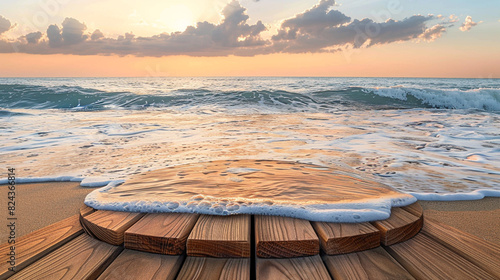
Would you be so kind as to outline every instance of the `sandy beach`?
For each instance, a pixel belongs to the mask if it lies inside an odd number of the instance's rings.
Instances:
[[[78,209],[82,206],[85,196],[94,189],[80,187],[78,182],[53,182],[49,183],[23,184],[17,185],[16,212],[17,221],[16,236],[19,237],[78,213]],[[481,200],[469,201],[437,202],[420,201],[425,211],[425,216],[452,226],[458,229],[478,236],[495,243],[500,244],[500,198],[485,198]],[[1,190],[0,203],[7,206],[7,186],[0,186]],[[2,230],[0,238],[0,243],[6,242],[8,237],[7,232]],[[6,222],[8,213],[5,208],[0,213],[0,219]]]
[[[84,197],[94,189],[81,187],[79,182],[49,182],[47,183],[23,184],[16,185],[16,197],[15,201],[16,205],[16,237],[22,236],[36,230],[57,222],[63,219],[79,213],[79,208],[83,205]],[[2,206],[7,205],[7,194],[8,190],[6,185],[1,185],[0,203]],[[0,213],[0,218],[3,224],[7,223],[8,212],[5,206]],[[8,232],[2,228],[0,239],[0,243],[5,243],[8,239]]]
[[[488,241],[500,244],[500,198],[490,198],[488,197],[480,200],[443,202],[433,201],[420,201],[425,213],[424,216],[452,226],[462,231],[470,233],[483,238]]]

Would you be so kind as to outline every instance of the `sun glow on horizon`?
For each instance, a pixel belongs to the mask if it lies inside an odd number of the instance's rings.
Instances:
[[[500,78],[500,37],[498,33],[500,21],[488,3],[467,3],[467,14],[447,0],[439,5],[404,0],[405,10],[393,9],[380,1],[361,1],[283,0],[269,1],[247,0],[151,0],[123,1],[117,0],[95,1],[61,1],[22,0],[22,10],[18,1],[4,1],[0,15],[0,76],[233,76],[348,76],[441,77]]]
[[[159,18],[158,22],[162,24],[167,28],[173,31],[183,31],[189,26],[195,25],[196,20],[195,19],[193,13],[191,9],[185,5],[181,4],[175,4],[164,9]]]

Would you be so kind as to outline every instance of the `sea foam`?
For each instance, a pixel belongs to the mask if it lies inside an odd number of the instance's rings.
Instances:
[[[405,206],[417,201],[413,196],[397,192],[388,187],[369,180],[352,176],[338,168],[329,168],[294,162],[263,160],[228,160],[182,165],[148,172],[134,176],[123,184],[113,183],[104,188],[93,191],[84,199],[87,205],[96,209],[105,210],[155,213],[160,212],[172,212],[220,215],[248,214],[263,215],[275,215],[305,219],[313,221],[336,222],[364,222],[389,218],[392,207]]]
[[[119,184],[125,182],[122,180],[112,180],[104,178],[99,178],[89,177],[85,178],[72,176],[60,176],[56,177],[16,177],[15,180],[16,184],[40,183],[57,182],[80,182],[80,186],[85,187],[94,188],[98,188],[107,186],[111,184]],[[7,184],[13,180],[4,179],[0,179],[0,185]]]

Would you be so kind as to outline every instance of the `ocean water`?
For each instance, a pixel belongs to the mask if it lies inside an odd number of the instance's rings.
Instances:
[[[187,211],[219,214],[246,213],[278,214],[319,220],[352,221],[360,212],[367,213],[363,220],[378,219],[389,213],[390,206],[409,204],[416,199],[433,200],[458,200],[479,199],[485,196],[500,196],[500,79],[328,78],[250,78],[0,78],[0,165],[16,167],[19,182],[58,180],[81,181],[82,186],[101,187],[87,197],[86,203],[98,208],[131,211]],[[223,160],[270,160],[312,165],[330,170],[337,170],[387,186],[396,192],[364,201],[315,201],[315,209],[305,207],[308,194],[327,197],[330,190],[311,185],[303,188],[269,187],[258,191],[262,201],[240,204],[238,211],[232,211],[235,200],[250,199],[255,190],[244,190],[228,198],[219,193],[215,195],[208,189],[187,192],[192,196],[174,200],[159,192],[125,193],[120,190],[143,173],[152,174],[166,168]],[[168,208],[169,203],[177,203],[184,207]],[[325,213],[325,209],[336,209],[339,213]],[[185,184],[178,188],[190,190]]]

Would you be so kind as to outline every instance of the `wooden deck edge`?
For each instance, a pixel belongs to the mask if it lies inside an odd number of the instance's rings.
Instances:
[[[186,251],[188,256],[206,257],[216,257],[229,258],[234,257],[239,258],[249,258],[251,255],[251,223],[252,219],[251,215],[233,215],[227,216],[205,215],[201,215],[189,235],[186,245]]]
[[[283,258],[311,256],[319,254],[320,246],[319,239],[310,222],[306,220],[294,218],[278,216],[268,216],[256,215],[254,218],[254,227],[256,248],[256,256],[260,258]]]
[[[198,214],[184,213],[156,213],[152,214],[147,214],[140,220],[124,232],[124,244],[125,248],[147,252],[169,255],[182,255],[186,250],[186,243],[189,235],[197,221],[199,216]]]
[[[187,239],[186,250],[188,256],[197,257],[203,257],[226,258],[250,258],[251,254],[250,241],[223,241],[211,240],[208,242],[205,240]]]
[[[131,234],[127,234],[125,231],[124,242],[124,247],[128,249],[139,251],[154,253],[165,255],[182,255],[185,251],[187,239],[187,235],[184,239],[170,238],[163,238],[159,239],[155,236],[151,236]]]
[[[259,241],[256,234],[256,256],[263,258],[276,258],[309,256],[316,255],[321,251],[329,255],[343,254],[363,251],[375,248],[380,245],[389,246],[411,239],[421,230],[424,220],[422,207],[417,202],[409,206],[396,208],[398,212],[395,216],[383,221],[367,223],[369,227],[360,229],[359,234],[353,234],[351,229],[328,229],[326,223],[311,222],[309,225],[316,238],[314,244],[305,239],[292,240],[288,240],[289,244],[282,244],[277,241]],[[227,245],[215,242],[210,248],[209,252],[203,250],[201,251],[196,248],[202,246],[203,241],[193,237],[193,241],[187,240],[179,240],[185,244],[178,244],[177,240],[159,237],[150,236],[146,234],[137,233],[126,235],[130,230],[140,223],[141,218],[145,218],[149,215],[138,215],[139,213],[129,214],[138,216],[123,218],[117,218],[117,220],[123,219],[127,225],[116,229],[116,223],[110,218],[106,221],[106,217],[89,222],[99,211],[85,205],[80,210],[80,216],[82,228],[88,235],[113,245],[121,245],[127,240],[126,248],[148,252],[175,255],[184,253],[179,250],[171,250],[166,248],[175,247],[184,248],[189,256],[208,257],[249,257],[250,253],[240,248],[237,254],[218,253],[212,250],[227,251],[242,245],[237,243]],[[148,245],[144,247],[131,244],[135,239],[148,241]],[[349,232],[347,236],[338,235],[337,230]],[[252,228],[257,220],[252,214]],[[113,211],[104,211],[109,213],[109,217],[113,216]],[[122,212],[117,212],[116,216],[123,216]],[[328,230],[332,230],[336,233],[327,233]],[[391,220],[395,221],[391,225]],[[373,228],[371,232],[369,226]]]
[[[345,254],[372,249],[380,246],[381,235],[379,230],[369,223],[351,224],[339,223],[339,224],[316,222],[311,222],[319,238],[321,250],[324,254],[331,255]]]
[[[91,233],[93,237],[112,245],[120,245],[124,243],[124,235],[125,231],[142,218],[146,214],[142,213],[125,212],[103,211],[96,211],[82,218],[84,227]],[[112,223],[112,227],[108,226]]]
[[[422,229],[424,222],[423,210],[419,211],[420,206],[417,202],[409,206],[403,207],[393,208],[391,215],[388,219],[380,221],[371,222],[371,224],[379,230],[381,234],[381,244],[385,246],[391,246],[408,240],[417,235]],[[417,208],[413,206],[417,204]]]

